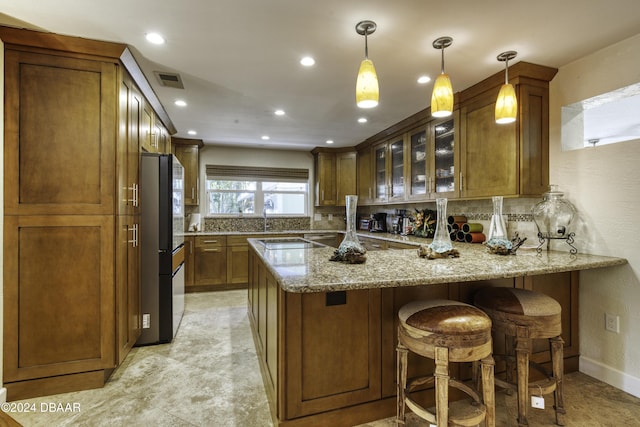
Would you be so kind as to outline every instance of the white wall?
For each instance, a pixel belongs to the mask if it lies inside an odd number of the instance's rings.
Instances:
[[[313,216],[314,194],[314,176],[313,167],[314,163],[313,156],[309,151],[272,150],[262,149],[238,148],[225,146],[209,145],[205,145],[200,151],[199,155],[200,175],[200,201],[206,200],[206,190],[204,184],[206,181],[206,164],[264,167],[276,167],[309,169],[309,189],[308,214]],[[206,205],[201,203],[199,212],[205,215]]]
[[[634,141],[564,152],[561,151],[561,107],[609,91],[640,82],[640,34],[580,59],[561,68],[550,84],[550,178],[551,184],[558,184],[579,212],[576,240],[580,252],[608,255],[626,258],[630,262],[626,266],[580,272],[580,370],[635,395],[640,395],[640,142]],[[604,329],[605,312],[620,316],[620,334],[615,334]]]

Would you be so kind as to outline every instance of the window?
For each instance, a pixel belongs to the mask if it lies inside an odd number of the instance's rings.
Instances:
[[[207,165],[206,170],[207,178],[206,183],[208,207],[207,214],[212,215],[253,214],[261,215],[265,210],[267,214],[289,215],[306,215],[308,203],[308,169],[264,168],[235,167]]]

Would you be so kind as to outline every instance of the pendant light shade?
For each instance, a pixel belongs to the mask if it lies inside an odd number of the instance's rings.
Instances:
[[[517,52],[513,51],[506,51],[497,56],[498,61],[505,62],[505,83],[501,86],[496,103],[495,110],[495,121],[499,124],[506,124],[515,122],[517,115],[517,100],[515,90],[513,85],[508,82],[508,61],[516,57]]]
[[[368,59],[368,49],[367,36],[375,31],[377,27],[373,21],[361,21],[356,26],[356,32],[365,37],[365,58],[361,63],[357,77],[356,88],[356,102],[358,107],[363,108],[372,108],[377,106],[379,101],[379,89],[378,80],[374,65],[372,61]]]
[[[449,77],[444,70],[444,49],[452,44],[452,37],[440,37],[433,42],[433,47],[442,51],[441,62],[441,73],[437,78],[434,84],[431,101],[431,114],[435,117],[446,117],[451,115],[453,111],[454,98],[452,85]]]

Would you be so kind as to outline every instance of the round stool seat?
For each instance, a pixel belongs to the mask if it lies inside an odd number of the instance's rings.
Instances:
[[[411,302],[405,305],[399,310],[400,334],[408,346],[422,349],[415,351],[424,356],[433,358],[434,347],[449,347],[452,361],[461,361],[460,357],[469,354],[465,349],[474,348],[484,348],[486,355],[491,354],[491,318],[481,310],[471,305],[460,302],[448,300],[423,300]]]
[[[415,301],[402,306],[398,313],[397,378],[397,425],[404,425],[406,408],[430,423],[442,427],[450,425],[467,426],[479,425],[484,420],[486,427],[495,427],[494,363],[492,355],[492,322],[490,317],[481,310],[471,305],[456,301],[440,299]],[[434,363],[433,373],[407,379],[408,365],[408,352],[432,359]],[[473,374],[477,384],[470,386],[455,378],[451,378],[449,368],[450,362],[473,362]],[[425,407],[411,396],[418,387],[430,387],[434,388],[435,412]],[[464,401],[461,405],[449,405],[449,387],[453,387],[469,396],[473,402]],[[483,387],[478,387],[481,378]]]
[[[561,305],[554,299],[541,293],[523,289],[499,287],[490,287],[478,291],[474,297],[474,304],[490,316],[494,324],[494,328],[502,330],[510,335],[515,335],[515,327],[522,326],[529,328],[529,338],[548,338],[557,336],[561,334]]]

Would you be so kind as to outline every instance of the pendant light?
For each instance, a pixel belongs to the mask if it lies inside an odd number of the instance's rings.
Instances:
[[[506,51],[497,56],[497,61],[505,62],[505,83],[501,86],[496,103],[495,110],[495,121],[499,124],[505,124],[515,122],[517,115],[517,100],[515,90],[512,84],[509,84],[508,77],[508,61],[515,58],[518,52],[514,51]]]
[[[365,58],[361,63],[358,74],[356,85],[356,102],[358,107],[363,108],[372,108],[378,106],[379,96],[379,89],[377,75],[372,61],[368,59],[368,51],[367,36],[375,31],[377,27],[376,23],[372,21],[367,20],[359,22],[356,26],[356,32],[365,37]]]
[[[433,47],[442,51],[441,68],[441,73],[437,78],[434,84],[431,101],[431,114],[435,117],[446,117],[451,115],[453,111],[454,98],[452,85],[448,75],[444,72],[444,49],[452,44],[452,37],[440,37],[433,42]]]

